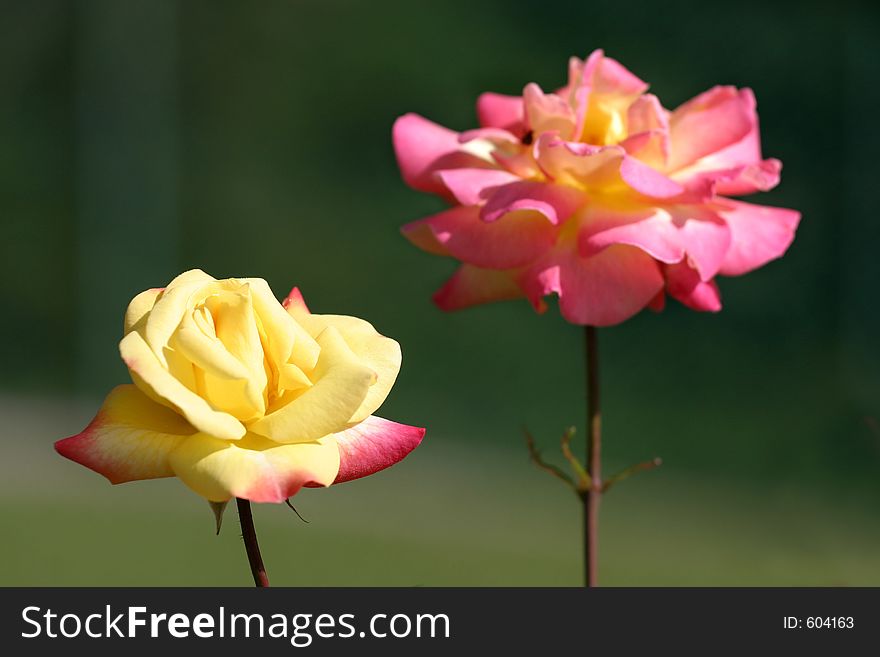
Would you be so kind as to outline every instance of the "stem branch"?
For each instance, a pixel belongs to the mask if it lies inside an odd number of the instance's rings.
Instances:
[[[549,474],[559,479],[565,484],[577,493],[578,490],[577,486],[569,476],[556,466],[545,461],[541,455],[535,444],[534,438],[530,432],[524,428],[524,432],[526,440],[526,444],[529,452],[530,458],[534,464]]]

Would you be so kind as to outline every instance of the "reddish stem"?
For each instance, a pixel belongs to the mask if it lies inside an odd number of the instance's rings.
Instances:
[[[237,506],[242,533],[242,537],[244,541],[247,555],[256,587],[270,587],[269,580],[262,559],[257,539],[250,503],[247,499],[236,498]]]
[[[601,469],[601,420],[599,382],[598,342],[596,328],[592,326],[585,326],[586,405],[587,409],[587,470],[591,479],[591,487],[581,495],[584,508],[584,570],[586,587],[594,587],[598,585],[598,520],[600,501],[602,492]]]

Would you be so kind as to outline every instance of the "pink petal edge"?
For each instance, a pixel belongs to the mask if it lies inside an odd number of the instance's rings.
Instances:
[[[370,416],[362,422],[342,432],[335,434],[340,454],[340,467],[334,485],[370,475],[389,467],[402,460],[421,443],[427,429],[398,423],[375,416]]]

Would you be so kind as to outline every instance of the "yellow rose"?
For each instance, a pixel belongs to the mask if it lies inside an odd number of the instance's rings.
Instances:
[[[386,398],[398,374],[401,361],[399,344],[379,334],[368,322],[349,316],[311,314],[295,287],[282,306],[264,280],[259,278],[217,280],[197,269],[176,277],[166,288],[149,289],[133,298],[126,312],[120,352],[135,385],[119,385],[108,396],[96,417],[82,433],[56,442],[57,452],[102,474],[113,483],[174,476],[210,502],[224,502],[235,496],[255,502],[282,502],[304,486],[324,486],[371,474],[400,460],[420,443],[425,430],[372,416]]]

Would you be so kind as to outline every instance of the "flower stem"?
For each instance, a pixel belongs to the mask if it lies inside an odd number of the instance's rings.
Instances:
[[[582,493],[584,528],[584,570],[586,587],[594,587],[598,585],[598,518],[600,501],[602,492],[601,469],[601,420],[599,382],[598,342],[596,328],[592,326],[585,326],[586,407],[587,411],[587,470],[590,477],[590,487]]]
[[[237,506],[242,533],[248,559],[256,587],[268,587],[270,586],[267,574],[262,559],[257,539],[250,503],[247,499],[236,498]]]

